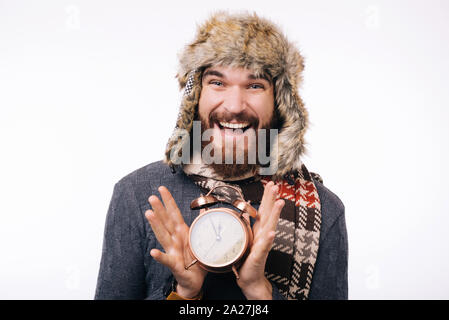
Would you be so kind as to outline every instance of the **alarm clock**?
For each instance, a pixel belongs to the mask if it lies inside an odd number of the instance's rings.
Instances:
[[[257,214],[257,210],[251,206],[249,201],[245,201],[244,197],[238,189],[232,186],[223,185],[212,188],[206,195],[202,195],[191,202],[191,209],[195,210],[204,209],[192,223],[190,227],[189,236],[189,249],[191,254],[194,259],[185,269],[187,269],[197,263],[205,270],[219,273],[233,271],[237,279],[239,280],[238,269],[244,261],[250,250],[253,240],[253,235],[250,223],[242,214],[246,213],[255,218]],[[225,187],[234,189],[239,194],[240,198],[231,202],[220,201],[210,194],[216,189]],[[232,208],[221,207],[215,208],[208,208],[219,202],[231,204]]]

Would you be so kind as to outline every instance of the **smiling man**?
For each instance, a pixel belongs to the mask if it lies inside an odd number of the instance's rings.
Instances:
[[[348,248],[344,206],[338,197],[325,187],[319,175],[308,171],[302,160],[308,115],[297,89],[302,82],[303,59],[296,47],[290,43],[273,23],[254,14],[229,14],[219,11],[199,27],[196,37],[180,54],[180,66],[177,77],[184,93],[175,130],[167,145],[164,160],[150,164],[126,176],[116,184],[106,220],[102,257],[95,299],[169,299],[185,300],[208,299],[347,299],[347,270]],[[232,203],[242,195],[257,211],[253,218],[244,217],[251,225],[253,241],[237,269],[222,273],[213,272],[195,261],[189,248],[190,226],[199,213],[191,208],[192,199],[209,192],[223,204]],[[210,223],[218,242],[228,230],[222,229],[220,219]]]
[[[260,139],[257,133],[267,134],[264,130],[277,129],[274,108],[274,87],[271,80],[266,76],[256,76],[246,69],[221,66],[215,66],[204,71],[202,77],[202,89],[198,105],[198,113],[201,125],[203,140],[202,148],[204,152],[206,143],[211,141],[213,154],[217,153],[222,154],[209,163],[211,168],[225,179],[234,178],[249,172],[253,175],[256,171],[260,163],[257,156],[258,147],[263,148],[263,152],[269,151],[265,145],[270,142],[263,138],[261,145],[257,143]],[[209,134],[204,134],[208,130],[212,131],[210,135],[212,139],[208,141]]]

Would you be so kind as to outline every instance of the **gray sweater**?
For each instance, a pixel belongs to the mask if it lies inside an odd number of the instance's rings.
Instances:
[[[161,161],[148,165],[135,171],[123,178],[115,185],[106,220],[101,261],[96,290],[95,299],[149,299],[156,300],[165,299],[165,295],[169,292],[173,277],[169,269],[155,261],[149,253],[152,248],[162,249],[144,215],[145,211],[152,208],[147,200],[151,194],[159,196],[157,188],[162,185],[167,187],[175,199],[187,225],[191,224],[199,212],[190,209],[190,202],[201,194],[200,190],[180,169],[175,173]],[[319,249],[312,280],[309,299],[347,299],[348,293],[347,275],[348,253],[348,246],[343,203],[337,196],[319,182],[314,181],[318,191],[321,203],[322,223],[321,227]],[[220,274],[208,273],[203,286],[203,299],[245,299],[236,283],[234,275],[230,273]],[[273,299],[284,299],[273,283]]]

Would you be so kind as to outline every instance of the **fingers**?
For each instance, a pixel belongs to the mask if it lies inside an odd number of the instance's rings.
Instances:
[[[259,230],[255,236],[255,242],[253,248],[253,252],[255,261],[265,261],[272,246],[276,234],[276,230],[277,224],[279,220],[280,214],[285,203],[285,201],[280,199],[276,201],[273,207],[271,213],[267,217],[264,224],[260,226]]]
[[[148,210],[145,212],[145,216],[150,224],[156,237],[164,249],[167,251],[170,246],[172,242],[171,236],[170,234],[161,221],[158,215],[156,215],[152,210]]]
[[[277,196],[278,190],[278,186],[275,185],[273,181],[271,181],[266,184],[261,202],[261,204],[259,208],[259,217],[260,219],[264,219],[270,213],[272,209]]]
[[[275,231],[278,222],[280,217],[280,215],[285,204],[285,200],[279,199],[280,200],[276,200],[274,204],[271,212],[268,216],[266,220],[265,228],[267,232],[270,231]]]
[[[178,224],[183,224],[184,220],[180,211],[173,197],[167,188],[163,186],[162,186],[157,189],[160,193],[166,209],[166,212],[168,212],[171,218]]]
[[[265,187],[260,207],[259,206],[258,214],[261,226],[267,232],[271,230],[275,230],[276,225],[283,207],[285,203],[285,201],[281,199],[276,200],[278,195],[279,187],[275,185],[273,181],[270,181]]]
[[[161,201],[157,196],[151,195],[148,200],[152,207],[152,210],[148,210],[145,212],[145,216],[150,224],[153,231],[156,237],[162,246],[166,253],[163,253],[157,250],[153,252],[155,254],[154,259],[162,259],[160,262],[164,264],[168,263],[166,259],[176,252],[180,252],[184,246],[183,234],[185,233],[184,227],[187,228],[184,222],[184,220],[178,207],[171,194],[166,187],[161,186],[157,189],[160,192],[163,203]]]
[[[160,224],[166,229],[166,231],[172,234],[176,231],[174,231],[175,227],[175,223],[172,219],[164,206],[157,196],[153,195],[151,196],[150,196],[148,200],[151,205],[153,214],[157,219]]]
[[[150,196],[148,200],[152,207],[154,212],[159,219],[163,224],[166,229],[170,234],[174,234],[178,225],[184,224],[184,221],[177,205],[171,194],[166,187],[160,186],[158,190],[164,203],[161,202],[158,197],[154,195]]]
[[[255,261],[265,261],[268,254],[271,249],[275,236],[277,224],[279,220],[282,209],[286,202],[282,199],[276,200],[279,188],[271,181],[265,186],[263,197],[259,209],[259,219],[257,227],[254,231],[255,240],[252,251]]]
[[[157,261],[170,268],[171,270],[173,267],[173,262],[170,256],[164,253],[157,249],[153,249],[150,251],[150,255]]]

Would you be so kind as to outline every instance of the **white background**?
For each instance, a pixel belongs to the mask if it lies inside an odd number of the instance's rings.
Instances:
[[[114,183],[129,172],[162,158],[166,142],[174,127],[180,96],[176,79],[177,54],[194,35],[196,26],[216,9],[253,10],[279,24],[291,40],[296,42],[306,59],[305,82],[300,92],[310,113],[311,126],[307,136],[309,153],[303,160],[310,170],[322,174],[326,186],[336,193],[345,204],[349,243],[349,299],[449,299],[449,202],[448,198],[449,94],[447,88],[449,69],[449,1],[443,1],[224,1],[86,1],[11,1],[0,2],[0,299],[93,299],[100,260],[105,218]]]

